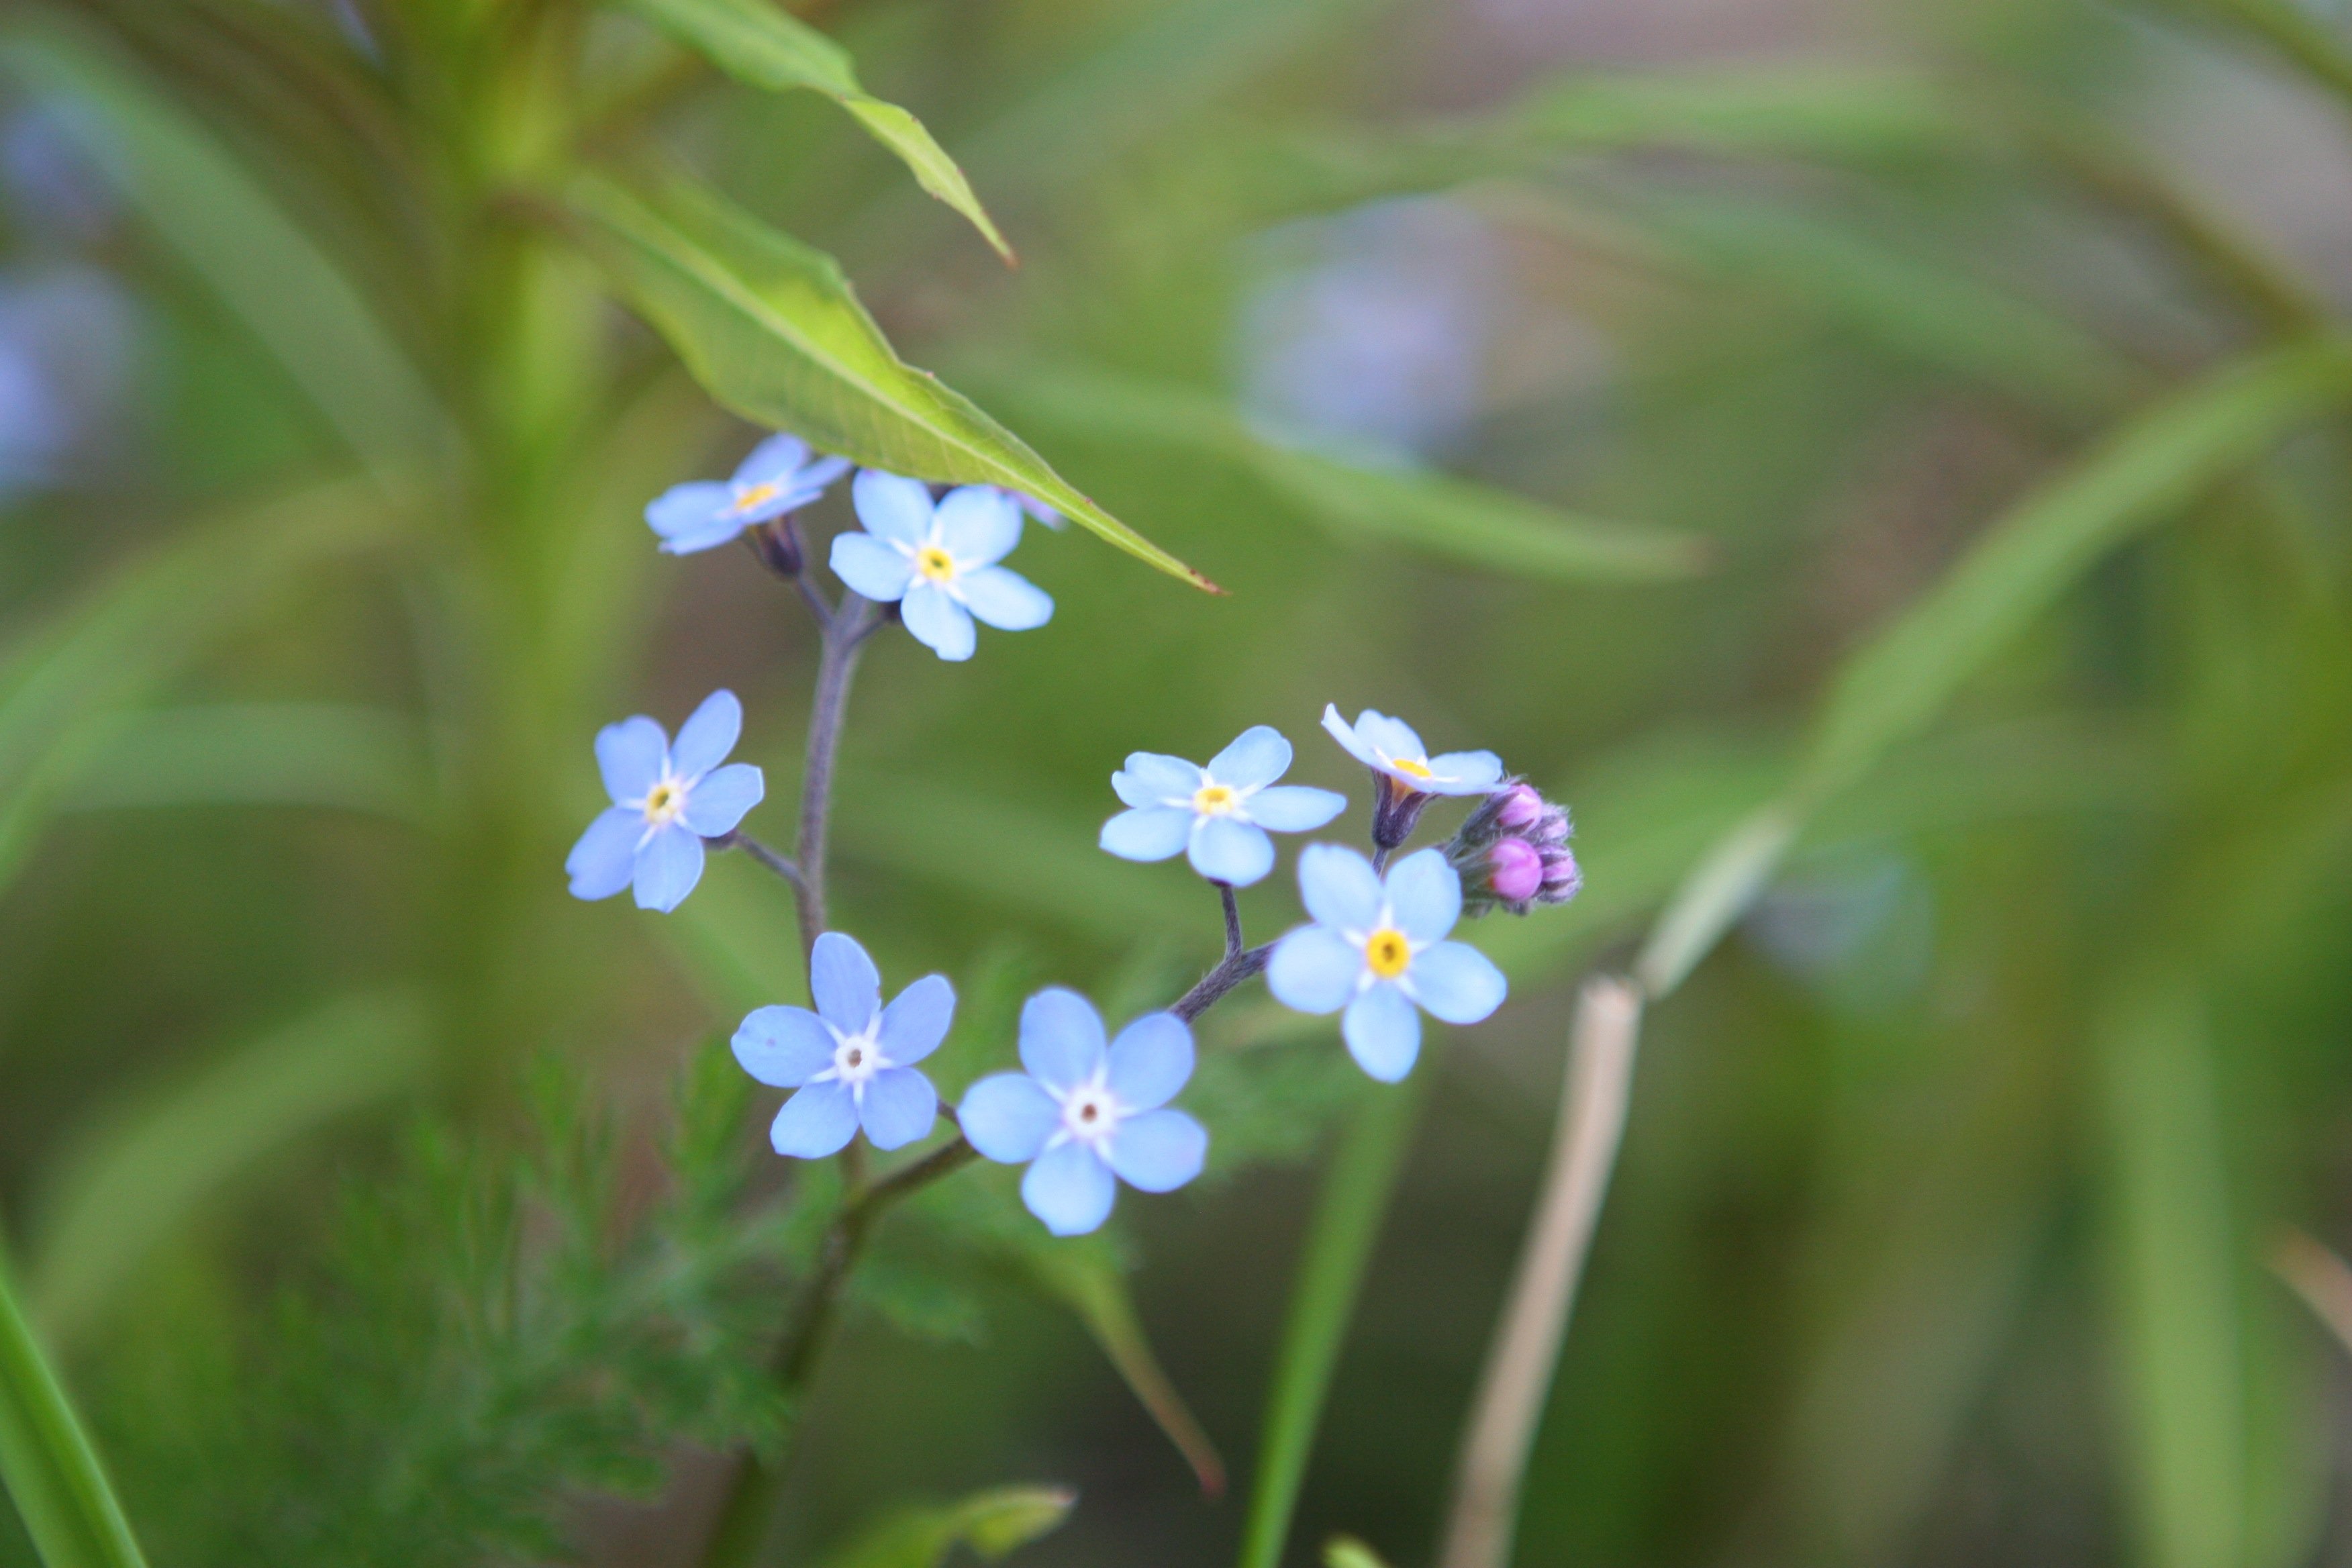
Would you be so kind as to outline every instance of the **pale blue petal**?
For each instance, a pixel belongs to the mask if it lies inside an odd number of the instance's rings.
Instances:
[[[1129,755],[1124,770],[1114,773],[1112,780],[1115,792],[1129,806],[1145,807],[1181,801],[1187,807],[1202,784],[1202,771],[1195,764],[1175,756],[1138,752]]]
[[[821,456],[813,460],[799,476],[796,488],[820,494],[850,469],[851,464],[847,458],[836,456]]]
[[[1194,819],[1190,839],[1188,858],[1194,869],[1208,879],[1241,888],[1262,879],[1272,868],[1276,859],[1272,840],[1262,828],[1225,816],[1202,816]]]
[[[706,698],[681,728],[671,750],[671,765],[677,775],[688,781],[699,778],[722,763],[740,736],[743,709],[732,691],[721,688]]]
[[[763,519],[755,513],[738,514],[730,512],[721,514],[702,526],[687,528],[664,539],[657,548],[663,552],[677,555],[703,552],[729,543],[740,535],[749,525]]]
[[[825,1022],[845,1036],[863,1033],[872,1022],[880,1005],[880,978],[877,968],[864,948],[854,939],[840,931],[826,931],[817,938],[811,952],[811,989],[816,1010]]]
[[[1206,771],[1213,781],[1244,792],[1271,784],[1286,771],[1294,756],[1290,742],[1272,727],[1259,724],[1249,729],[1209,761]]]
[[[976,645],[976,635],[971,613],[944,591],[928,582],[918,582],[908,588],[901,601],[901,616],[909,633],[944,660],[960,661],[971,658]]]
[[[795,436],[780,433],[767,437],[748,454],[731,476],[734,485],[748,487],[783,482],[793,479],[809,458],[809,447]]]
[[[835,536],[830,548],[830,563],[835,575],[854,591],[870,600],[882,603],[897,602],[906,592],[915,574],[912,561],[887,542],[866,532],[845,531]]]
[[[721,544],[742,530],[742,520],[727,515],[732,499],[730,486],[717,482],[698,481],[673,487],[647,505],[645,515],[648,524],[663,542],[662,549],[670,553],[684,553]]]
[[[604,787],[615,805],[641,802],[661,776],[667,753],[667,737],[659,724],[642,714],[603,728],[595,739],[594,749]]]
[[[1361,952],[1326,926],[1304,926],[1287,934],[1276,944],[1265,975],[1269,991],[1286,1006],[1309,1014],[1328,1014],[1339,1010],[1354,993],[1365,965]]]
[[[1124,1109],[1146,1110],[1161,1106],[1180,1091],[1193,1071],[1195,1054],[1190,1027],[1172,1013],[1162,1011],[1142,1015],[1122,1029],[1108,1049],[1107,1083]]]
[[[908,1066],[921,1060],[935,1051],[946,1037],[952,1020],[956,1000],[953,987],[944,975],[933,974],[920,978],[904,989],[885,1009],[876,1042],[886,1058],[896,1066]]]
[[[890,1151],[919,1140],[929,1131],[937,1118],[938,1098],[933,1085],[922,1072],[909,1067],[894,1066],[877,1072],[866,1086],[858,1117],[869,1141],[878,1150]]]
[[[1055,610],[1052,597],[1010,569],[992,565],[964,574],[957,579],[957,588],[973,616],[995,628],[1010,631],[1032,630],[1049,622]]]
[[[1243,807],[1250,819],[1265,828],[1283,832],[1304,832],[1324,826],[1344,811],[1348,804],[1347,797],[1336,792],[1307,786],[1279,785],[1259,791],[1246,799]]]
[[[565,862],[572,895],[589,901],[610,897],[629,886],[635,876],[635,848],[646,826],[641,811],[616,806],[598,815],[572,848]]]
[[[674,910],[698,884],[704,868],[705,854],[701,839],[682,826],[673,824],[656,829],[636,852],[634,885],[635,902],[639,908],[665,912]]]
[[[1393,921],[1416,944],[1436,941],[1453,929],[1460,915],[1462,898],[1460,879],[1439,848],[1433,847],[1415,851],[1394,863],[1386,874],[1385,891]]]
[[[1437,943],[1415,954],[1402,982],[1414,1001],[1444,1022],[1459,1025],[1474,1024],[1489,1016],[1507,995],[1507,981],[1500,970],[1482,953],[1464,942],[1448,941]]]
[[[994,487],[967,486],[950,491],[939,502],[933,516],[937,540],[963,572],[993,565],[1018,544],[1023,517],[1017,506]]]
[[[779,1154],[811,1159],[832,1155],[845,1146],[857,1130],[857,1110],[851,1090],[836,1079],[803,1087],[787,1100],[772,1124],[772,1145]]]
[[[1358,1064],[1371,1077],[1384,1082],[1398,1082],[1409,1074],[1417,1058],[1421,1027],[1419,1015],[1412,1003],[1392,984],[1378,983],[1368,988],[1349,1005],[1342,1021],[1342,1036]]]
[[[1106,1048],[1104,1026],[1093,1005],[1071,990],[1056,987],[1039,992],[1024,1004],[1019,1026],[1019,1054],[1030,1074],[1052,1090],[1064,1091],[1092,1078],[1103,1060]]]
[[[751,763],[733,763],[717,769],[692,786],[679,818],[693,833],[705,837],[717,837],[734,830],[744,816],[764,797],[764,781],[761,770]]]
[[[1321,722],[1326,731],[1356,759],[1369,766],[1377,766],[1377,761],[1364,739],[1340,717],[1335,704],[1328,703]]]
[[[1391,758],[1423,759],[1427,755],[1423,742],[1415,731],[1402,721],[1367,709],[1359,717],[1355,727],[1358,734],[1375,749]]]
[[[1499,758],[1489,751],[1445,753],[1429,760],[1433,776],[1419,786],[1427,793],[1449,795],[1462,795],[1490,793],[1501,784],[1505,770]]]
[[[881,539],[914,547],[927,542],[931,527],[933,505],[928,488],[919,480],[868,468],[860,472],[853,482],[853,500],[858,519],[867,531]]]
[[[959,1121],[965,1137],[984,1158],[1004,1164],[1034,1160],[1059,1122],[1060,1108],[1050,1093],[1024,1073],[1003,1073],[985,1078],[969,1087],[959,1109]]]
[[[1109,1140],[1107,1153],[1112,1170],[1128,1184],[1144,1192],[1163,1193],[1181,1187],[1201,1173],[1209,1137],[1202,1124],[1180,1110],[1157,1110],[1119,1122]]]
[[[1367,859],[1356,851],[1337,845],[1310,844],[1299,856],[1298,873],[1302,900],[1310,917],[1322,923],[1344,931],[1368,931],[1377,921],[1382,899],[1381,881]]]
[[[1115,1182],[1109,1167],[1086,1145],[1074,1142],[1049,1150],[1031,1166],[1021,1185],[1024,1202],[1055,1236],[1066,1237],[1092,1233],[1109,1216],[1115,1195]]]
[[[797,1006],[771,1005],[753,1010],[743,1021],[730,1041],[733,1054],[745,1071],[759,1082],[775,1087],[798,1088],[834,1061],[836,1039],[814,1013]]]
[[[1128,810],[1107,821],[1100,833],[1099,847],[1115,855],[1136,861],[1154,861],[1167,858],[1185,848],[1195,817],[1189,810],[1178,807],[1149,806]]]

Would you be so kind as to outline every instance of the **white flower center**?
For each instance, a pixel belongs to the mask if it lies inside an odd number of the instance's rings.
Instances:
[[[1063,1131],[1068,1139],[1097,1146],[1107,1142],[1124,1115],[1124,1110],[1105,1084],[1097,1081],[1074,1087],[1063,1100],[1062,1112]]]
[[[651,788],[642,803],[643,814],[649,827],[663,827],[677,820],[688,805],[689,786],[687,781],[667,774]]]
[[[832,1067],[815,1075],[814,1080],[836,1079],[851,1089],[854,1094],[862,1099],[863,1089],[879,1072],[892,1065],[879,1049],[875,1037],[875,1025],[854,1035],[843,1035],[835,1030],[836,1042]]]

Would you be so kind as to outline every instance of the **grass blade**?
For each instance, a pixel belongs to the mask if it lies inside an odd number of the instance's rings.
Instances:
[[[16,1300],[5,1263],[0,1263],[0,1477],[46,1568],[144,1568],[144,1560],[91,1445]]]
[[[1098,1253],[1059,1247],[1032,1252],[1025,1260],[1043,1286],[1075,1311],[1137,1399],[1192,1469],[1205,1499],[1221,1498],[1227,1480],[1222,1456],[1160,1363],[1138,1316],[1125,1276],[1112,1260]]]

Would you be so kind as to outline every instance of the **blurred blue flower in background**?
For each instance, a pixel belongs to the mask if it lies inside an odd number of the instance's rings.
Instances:
[[[595,753],[613,806],[594,819],[565,862],[574,897],[600,900],[633,885],[637,906],[667,912],[675,909],[698,884],[705,865],[703,839],[729,834],[765,794],[762,772],[749,763],[721,765],[740,737],[742,708],[731,692],[721,689],[706,699],[681,728],[674,747],[659,723],[642,714],[606,727],[596,736]]]
[[[810,504],[851,467],[846,459],[835,457],[814,458],[805,443],[793,436],[780,434],[764,439],[748,455],[728,481],[693,481],[671,488],[646,507],[646,521],[661,538],[660,550],[679,554],[708,550],[730,542],[749,527],[778,518]]]
[[[74,98],[54,96],[37,98],[12,110],[0,124],[0,186],[5,189],[12,212],[32,241],[63,248],[87,245],[102,238],[112,226],[121,208],[102,166],[112,152],[110,132],[103,116]]]
[[[1417,1057],[1421,1027],[1416,1005],[1448,1023],[1470,1025],[1489,1016],[1507,995],[1507,978],[1486,956],[1465,943],[1444,940],[1460,917],[1461,882],[1439,848],[1424,848],[1399,860],[1382,879],[1365,858],[1350,848],[1322,844],[1308,846],[1300,858],[1299,880],[1303,901],[1314,923],[1293,931],[1276,943],[1265,974],[1270,992],[1286,1005],[1313,1015],[1345,1010],[1341,1030],[1351,1055],[1370,1077],[1394,1082],[1408,1075]]]
[[[1262,879],[1273,867],[1276,850],[1266,830],[1300,833],[1324,826],[1347,806],[1345,795],[1303,785],[1270,787],[1288,768],[1294,754],[1289,742],[1268,725],[1248,729],[1202,767],[1164,753],[1134,752],[1112,779],[1113,788],[1130,808],[1108,820],[1101,830],[1099,847],[1115,855],[1137,861],[1160,861],[1185,849],[1195,870],[1211,880],[1242,888]]]
[[[1028,999],[1021,1016],[1018,1048],[1026,1071],[981,1079],[967,1090],[958,1112],[963,1133],[981,1155],[1001,1163],[1032,1163],[1021,1186],[1024,1205],[1056,1236],[1076,1236],[1097,1229],[1113,1209],[1115,1177],[1146,1192],[1169,1192],[1190,1182],[1202,1169],[1209,1135],[1193,1117],[1165,1107],[1192,1074],[1194,1051],[1189,1026],[1170,1012],[1149,1013],[1132,1021],[1106,1047],[1104,1025],[1093,1004],[1072,991],[1053,987]]]
[[[121,426],[132,385],[138,323],[132,305],[111,278],[93,267],[62,263],[0,277],[0,501],[18,492],[58,487],[122,465]]]
[[[929,974],[911,984],[884,1008],[878,971],[861,945],[842,932],[820,934],[811,953],[811,991],[815,1011],[791,1005],[763,1006],[749,1015],[732,1038],[732,1051],[746,1072],[762,1084],[795,1089],[772,1124],[772,1144],[779,1154],[804,1158],[827,1156],[845,1147],[861,1126],[877,1150],[894,1150],[924,1137],[936,1121],[938,1101],[935,1087],[911,1065],[929,1056],[944,1039],[954,1016],[955,993],[944,975]]]
[[[962,486],[934,503],[927,486],[912,479],[868,469],[859,473],[852,487],[857,514],[866,531],[838,534],[831,543],[831,569],[851,589],[876,602],[898,603],[908,631],[947,661],[968,659],[976,648],[975,618],[1001,630],[1026,630],[1045,625],[1054,613],[1052,598],[1021,576],[997,564],[1019,542],[1023,510],[1003,490],[991,486]]]

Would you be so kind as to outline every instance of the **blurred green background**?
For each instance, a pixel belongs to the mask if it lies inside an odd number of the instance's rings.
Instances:
[[[1404,1568],[1433,1552],[1458,1434],[1544,1157],[1576,975],[1630,960],[1646,922],[1723,836],[1778,799],[1801,826],[1725,940],[1649,1017],[1623,1159],[1528,1479],[1517,1563],[2289,1565],[2351,1561],[2352,1377],[2268,1259],[2288,1232],[2352,1247],[2352,542],[2343,311],[2352,290],[2352,21],[2330,0],[1743,4],[1709,0],[821,0],[800,8],[939,136],[1021,254],[1014,270],[822,97],[732,85],[634,19],[543,0],[19,0],[0,21],[0,1205],[16,1274],[158,1562],[373,1561],[377,1545],[287,1533],[289,1516],[385,1492],[410,1411],[388,1384],[382,1424],[265,1409],[273,1358],[310,1353],[286,1300],[332,1321],[347,1255],[443,1151],[527,1146],[528,1063],[613,1118],[618,1210],[653,1203],[671,1081],[750,1006],[798,993],[790,900],[732,856],[674,918],[564,896],[562,854],[596,807],[595,726],[737,689],[771,798],[746,826],[784,841],[815,646],[790,593],[737,551],[659,557],[638,509],[669,483],[725,471],[751,443],[551,233],[531,183],[575,147],[689,165],[755,214],[837,258],[898,348],[971,395],[1112,512],[1230,590],[1208,598],[1083,534],[1030,530],[1015,565],[1055,596],[1055,622],[950,667],[892,633],[860,674],[837,804],[836,916],[901,980],[944,969],[976,1018],[1049,979],[1130,1008],[1165,1000],[1217,952],[1214,904],[1180,866],[1128,866],[1094,850],[1113,767],[1135,748],[1204,756],[1256,721],[1292,736],[1298,781],[1369,793],[1314,724],[1326,700],[1404,714],[1439,749],[1487,746],[1575,808],[1589,889],[1576,906],[1472,930],[1514,974],[1506,1011],[1451,1037],[1338,1375],[1290,1559],[1344,1529]],[[1022,1562],[1188,1565],[1230,1555],[1242,1508],[1207,1500],[1066,1307],[1002,1272],[935,1284],[913,1215],[804,1413],[793,1531],[806,1557],[899,1501],[1024,1479],[1077,1487],[1074,1518]],[[1121,1205],[1137,1308],[1161,1360],[1237,1476],[1245,1476],[1325,1121],[1364,1095],[1332,1038],[1240,997],[1203,1034],[1252,1068],[1202,1086],[1237,1153],[1181,1195]],[[598,1564],[688,1562],[718,1470],[684,1425],[614,1487],[461,1457],[450,1486],[559,1492],[563,1531]],[[1297,918],[1286,868],[1244,900],[1260,940]],[[481,1244],[472,1210],[425,1205],[456,1274]],[[450,1503],[440,1558],[501,1561]],[[1009,1053],[975,1037],[942,1089]],[[850,521],[838,493],[803,519],[819,536]]]

